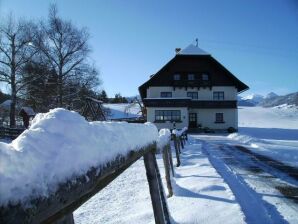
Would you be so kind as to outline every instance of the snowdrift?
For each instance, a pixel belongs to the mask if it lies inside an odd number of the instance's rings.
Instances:
[[[115,158],[119,155],[125,155],[130,151],[146,146],[156,141],[158,137],[158,133],[157,129],[154,125],[149,123],[143,124],[129,124],[125,122],[88,122],[81,116],[78,113],[59,108],[44,114],[39,114],[35,117],[29,130],[28,129],[10,144],[0,143],[0,205],[4,205],[9,202],[14,203],[21,202],[36,196],[46,196],[55,191],[59,183],[66,181],[78,175],[82,175],[92,167],[97,167]]]

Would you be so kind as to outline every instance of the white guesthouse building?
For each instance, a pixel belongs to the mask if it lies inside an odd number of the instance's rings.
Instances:
[[[171,60],[147,81],[139,87],[139,91],[147,112],[147,121],[154,123],[158,129],[165,128],[174,128],[174,122],[177,129],[188,127],[189,129],[202,128],[207,128],[215,130],[227,130],[230,126],[238,130],[237,94],[248,89],[248,86],[238,79],[210,55],[195,45],[190,45],[182,50],[177,49],[175,57]]]

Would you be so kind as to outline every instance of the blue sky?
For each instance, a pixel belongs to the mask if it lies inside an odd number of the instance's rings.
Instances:
[[[58,1],[22,0],[0,0],[0,16],[12,11],[16,17],[23,17],[35,19],[46,18],[50,2],[57,2],[59,13],[63,18],[72,20],[78,26],[87,26],[91,35],[90,44],[93,50],[91,56],[100,71],[104,87],[110,97],[119,92],[126,97],[138,94],[137,88],[148,79],[150,75],[155,73],[175,55],[174,48],[179,47],[184,48],[198,38],[199,42],[199,47],[208,52],[242,81],[250,86],[250,90],[242,94],[256,93],[263,94],[273,91],[279,94],[283,94],[298,91],[298,0],[228,0],[166,1],[154,1],[131,0],[124,1],[104,0],[100,1],[90,0],[62,0]]]

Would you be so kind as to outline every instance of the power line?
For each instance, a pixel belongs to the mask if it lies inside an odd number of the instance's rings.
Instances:
[[[264,54],[272,56],[289,57],[294,58],[298,58],[298,50],[297,52],[293,51],[293,50],[270,47],[262,45],[245,44],[232,42],[220,41],[214,40],[200,39],[200,42],[205,43],[207,44],[205,45],[215,45],[219,46],[220,44],[220,49],[223,49],[232,51],[236,51],[252,53],[257,54]]]

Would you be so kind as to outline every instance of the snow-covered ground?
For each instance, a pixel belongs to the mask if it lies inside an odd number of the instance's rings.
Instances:
[[[173,223],[221,223],[229,219],[229,223],[245,223],[245,217],[238,203],[228,185],[224,182],[222,178],[212,166],[209,161],[207,156],[202,152],[202,144],[190,141],[181,154],[181,166],[175,169],[176,173],[172,183],[173,183],[174,196],[168,199],[168,205],[172,217]],[[74,215],[76,223],[84,223],[88,224],[103,223],[154,223],[154,218],[144,166],[142,158],[140,159],[112,183],[75,211]],[[164,169],[162,159],[158,156],[158,163],[160,168],[161,176],[164,176]]]
[[[239,108],[239,132],[228,136],[229,140],[234,140],[248,147],[255,152],[261,154],[271,157],[293,166],[298,166],[298,107],[290,105],[282,105],[280,106],[271,108],[255,107],[243,107]]]
[[[206,155],[208,149],[212,151],[212,146],[204,143],[212,141],[222,144],[230,144],[243,145],[256,152],[271,156],[294,166],[298,164],[298,107],[284,105],[276,108],[244,107],[239,108],[239,132],[231,135],[196,135],[191,137],[192,141],[186,146],[181,155],[182,161],[181,167],[175,169],[177,174],[173,180],[174,186],[174,196],[168,199],[169,208],[174,223],[288,223],[296,223],[297,206],[283,197],[275,188],[262,184],[262,178],[254,178],[254,174],[235,175],[239,170],[233,170],[222,161],[220,155],[215,153]],[[140,160],[129,169],[113,183],[80,208],[74,213],[76,223],[154,223],[153,216],[142,160]],[[159,157],[158,162],[163,176],[163,168],[161,159]],[[283,184],[282,180],[276,179],[276,183]],[[218,155],[217,159],[210,155]],[[116,199],[113,195],[117,195],[120,199]]]
[[[253,160],[247,155],[236,150],[233,146],[243,146],[254,152],[268,156],[293,166],[298,166],[298,111],[297,107],[286,105],[273,108],[249,107],[240,107],[239,112],[239,133],[225,134],[193,135],[182,151],[181,158],[181,166],[175,169],[176,174],[173,180],[174,195],[168,199],[168,205],[173,223],[281,223],[298,223],[297,213],[298,215],[297,197],[298,185],[297,181],[283,175],[275,175],[275,171],[265,168]],[[75,223],[154,223],[154,219],[143,161],[140,159],[109,185],[74,212]],[[162,158],[158,156],[158,162],[162,176],[164,176]],[[122,119],[124,105],[114,106],[114,110],[122,112]],[[284,192],[285,188],[289,192]]]

